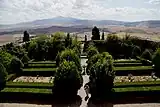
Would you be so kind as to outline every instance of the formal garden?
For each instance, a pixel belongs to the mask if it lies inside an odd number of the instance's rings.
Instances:
[[[89,41],[88,42],[85,35],[85,41],[78,41],[77,37],[73,37],[68,33],[67,35],[62,32],[57,32],[53,34],[49,35],[41,35],[34,38],[30,40],[25,36],[26,32],[24,34],[24,44],[22,45],[11,43],[4,45],[0,50],[0,102],[6,101],[29,100],[35,99],[45,101],[51,101],[54,99],[61,99],[76,98],[78,91],[83,85],[83,75],[89,75],[89,83],[85,84],[88,85],[90,94],[92,99],[111,100],[116,103],[121,103],[126,100],[130,101],[128,102],[141,101],[137,98],[144,98],[143,101],[158,101],[160,93],[160,53],[159,42],[155,42],[147,40],[143,40],[126,34],[123,38],[121,38],[114,34],[110,34],[105,38],[103,33],[102,37],[99,32],[98,28],[94,27],[92,31],[92,40]],[[82,62],[83,64],[81,54],[86,55],[86,66],[81,66]],[[84,44],[84,47],[81,45]],[[83,52],[81,51],[83,48]]]

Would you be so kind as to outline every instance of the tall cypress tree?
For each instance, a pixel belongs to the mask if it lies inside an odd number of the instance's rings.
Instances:
[[[26,31],[24,31],[23,39],[23,43],[24,42],[30,41],[30,37],[28,32]]]
[[[102,40],[104,40],[104,30],[102,33]]]
[[[99,29],[95,26],[92,30],[92,40],[100,40],[100,34]]]

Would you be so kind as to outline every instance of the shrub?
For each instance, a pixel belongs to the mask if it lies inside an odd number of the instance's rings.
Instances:
[[[143,58],[147,60],[151,60],[150,61],[152,60],[152,55],[148,49],[147,49],[142,53],[141,58]]]
[[[83,83],[82,77],[78,70],[78,68],[74,62],[73,61],[69,61],[69,62],[65,60],[62,61],[64,62],[61,62],[60,66],[59,66],[55,75],[54,83],[53,92],[55,96],[61,98],[61,97],[64,98],[72,97],[77,95],[78,88],[79,90],[82,85]]]
[[[134,46],[133,50],[132,51],[132,58],[137,58],[135,57],[140,56],[141,52],[141,50],[139,46]]]
[[[96,47],[92,46],[90,46],[87,50],[87,55],[88,59],[92,56],[99,53]]]
[[[76,52],[77,51],[75,51],[71,49],[67,49],[63,51],[57,55],[56,62],[57,66],[59,66],[64,60],[68,61],[72,61],[75,62],[75,63],[79,70],[80,72],[82,70],[80,62],[80,59]]]
[[[4,65],[0,63],[0,91],[5,87],[7,76],[6,68],[3,66]]]
[[[30,60],[28,56],[26,54],[22,57],[21,61],[24,63],[22,64],[28,64],[29,60]]]
[[[7,51],[0,51],[0,61],[4,66],[6,69],[8,73],[10,69],[8,68],[10,68],[11,58],[12,60],[12,55],[11,54],[6,52]]]
[[[115,75],[114,71],[113,70],[113,64],[111,56],[108,56],[107,53],[103,53],[106,55],[102,55],[100,59],[95,63],[92,66],[90,70],[91,74],[90,75],[90,83],[89,81],[90,87],[90,92],[93,98],[107,98],[105,97],[109,98],[110,96],[111,91],[113,87],[113,83]]]
[[[160,71],[159,73],[160,69],[160,48],[158,48],[156,52],[154,54],[152,59],[152,63],[155,65],[154,68],[156,72],[157,75],[160,76]]]
[[[10,67],[11,65],[11,70],[13,73],[17,73],[21,72],[24,65],[23,64],[19,58],[15,57],[13,57],[11,63]]]

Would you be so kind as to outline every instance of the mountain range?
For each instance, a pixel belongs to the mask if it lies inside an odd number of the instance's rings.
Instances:
[[[68,28],[70,28],[74,29],[73,31],[78,28],[90,28],[94,26],[97,26],[102,28],[106,28],[108,26],[114,26],[131,27],[138,27],[155,28],[160,28],[160,20],[150,20],[146,21],[128,22],[123,21],[109,20],[92,20],[80,19],[69,17],[64,17],[58,16],[60,17],[56,17],[48,19],[37,20],[29,22],[25,22],[21,23],[6,25],[0,25],[0,32],[12,32],[26,30],[26,29],[29,30],[29,29],[31,30],[38,29],[38,31],[48,28],[49,29],[57,27],[57,30]]]

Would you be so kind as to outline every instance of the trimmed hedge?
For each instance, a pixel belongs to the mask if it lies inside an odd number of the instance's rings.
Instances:
[[[38,83],[34,82],[35,83],[29,82],[7,82],[6,87],[9,88],[37,88],[42,89],[43,88],[48,89],[52,89],[53,85],[53,83],[40,83],[36,82]]]
[[[11,81],[15,79],[16,77],[17,79],[17,74],[9,74],[7,77],[7,81]]]
[[[48,71],[52,71],[50,72],[56,71],[57,68],[25,68],[24,67],[23,72],[31,72],[40,71],[42,72],[45,71],[43,72]]]
[[[134,66],[130,67],[114,67],[114,70],[117,71],[127,71],[136,70],[134,71],[139,70],[153,70],[152,66]]]
[[[126,67],[129,66],[127,67],[134,66],[142,66],[142,63],[114,63],[113,66],[118,67]]]
[[[141,61],[139,60],[114,60],[114,63],[141,63]]]
[[[153,70],[152,66],[137,66],[133,67],[115,67],[114,70],[116,73],[115,72],[116,76],[128,76],[126,75],[131,74],[135,76],[147,75],[151,75],[151,73],[154,69]]]
[[[119,88],[126,87],[126,88],[129,87],[136,87],[140,88],[138,87],[149,86],[147,87],[152,86],[160,86],[160,81],[144,81],[140,82],[116,82],[114,85],[115,88]]]
[[[37,63],[39,64],[28,64],[27,68],[34,68],[32,67],[37,68],[47,68],[56,67],[56,64],[51,63],[49,64]]]
[[[147,92],[156,91],[160,91],[160,86],[152,86],[148,87],[142,86],[144,87],[140,87],[136,88],[138,87],[134,87],[120,88],[114,88],[115,92],[138,92],[149,91]]]
[[[5,88],[0,92],[6,92],[4,93],[11,92],[17,92],[30,93],[45,93],[52,94],[52,90],[50,89],[51,90],[47,89],[43,89],[31,88]]]
[[[20,75],[25,76],[38,76],[36,75],[43,76],[53,76],[55,74],[56,70],[56,68],[26,68],[28,69],[23,69],[23,72],[20,73]]]
[[[34,62],[28,62],[28,64],[56,64],[56,61],[36,61],[38,62],[32,61]]]

